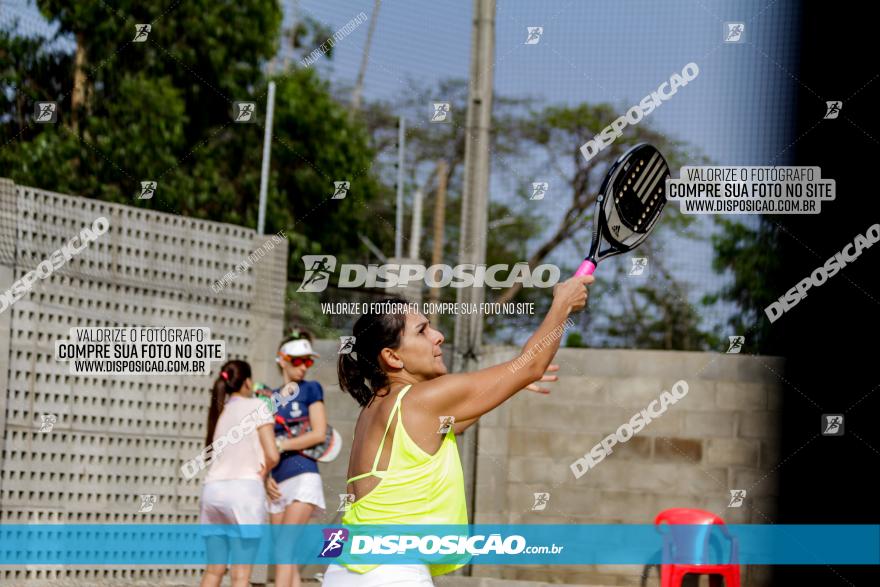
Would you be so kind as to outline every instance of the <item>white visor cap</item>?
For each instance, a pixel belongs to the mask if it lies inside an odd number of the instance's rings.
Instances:
[[[294,357],[310,356],[319,357],[321,356],[313,350],[310,342],[306,339],[299,339],[297,340],[289,341],[282,346],[279,352]]]

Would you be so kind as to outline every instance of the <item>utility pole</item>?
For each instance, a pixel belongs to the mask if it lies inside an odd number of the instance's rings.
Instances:
[[[486,256],[491,114],[493,101],[495,0],[474,0],[470,77],[466,127],[460,248],[460,264],[484,265]],[[483,317],[477,313],[464,313],[456,316],[453,363],[452,372],[469,371],[479,366]],[[465,481],[470,489],[468,511],[476,513],[477,471],[477,450],[479,431],[479,421],[465,431],[462,443],[464,448],[462,462]],[[457,303],[479,304],[485,300],[484,288],[457,288]],[[464,573],[473,575],[473,566],[469,564]]]
[[[445,160],[440,159],[437,164],[436,172],[437,180],[437,186],[433,222],[433,247],[431,265],[436,265],[442,262],[445,228],[445,205],[447,182],[448,166]],[[431,288],[429,299],[434,303],[439,302],[440,296],[440,288]],[[439,314],[435,313],[430,316],[431,325],[436,328],[439,322]]]
[[[474,0],[474,7],[469,94],[465,133],[465,149],[460,242],[460,264],[484,264],[486,255],[491,113],[493,97],[495,0]],[[456,316],[454,371],[467,371],[476,365],[480,349],[483,321],[481,315],[474,313],[467,313]],[[457,303],[480,304],[486,299],[483,288],[472,287],[457,289]]]

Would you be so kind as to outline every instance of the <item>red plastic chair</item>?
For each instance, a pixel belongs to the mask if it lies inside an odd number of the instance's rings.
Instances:
[[[672,508],[659,513],[655,519],[655,525],[667,524],[671,526],[680,525],[720,525],[722,534],[731,542],[730,564],[688,564],[675,563],[676,559],[693,560],[707,560],[709,552],[709,541],[712,534],[709,530],[695,534],[692,528],[685,531],[677,531],[672,526],[663,538],[663,550],[661,570],[661,587],[680,587],[686,574],[710,574],[710,587],[721,587],[723,577],[725,587],[740,587],[740,568],[738,562],[738,540],[728,532],[723,520],[712,512],[687,508]]]

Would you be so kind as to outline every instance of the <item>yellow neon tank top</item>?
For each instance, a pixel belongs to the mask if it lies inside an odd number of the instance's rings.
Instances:
[[[341,519],[344,525],[374,524],[468,524],[463,472],[453,428],[447,432],[438,451],[433,455],[428,454],[413,441],[404,428],[401,413],[401,400],[412,386],[408,385],[398,393],[376,455],[371,471],[351,478],[348,483],[374,474],[381,479],[374,489],[354,503]],[[393,438],[388,468],[383,471],[377,470],[386,435],[396,415],[397,421]],[[431,576],[446,574],[464,566],[464,564],[429,564]],[[380,565],[376,564],[344,564],[350,571],[365,573]]]

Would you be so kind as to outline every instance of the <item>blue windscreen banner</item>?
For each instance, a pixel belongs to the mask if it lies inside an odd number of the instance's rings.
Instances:
[[[644,564],[880,565],[880,525],[630,525],[626,524],[516,525],[416,525],[396,526],[256,525],[250,526],[130,524],[118,525],[21,524],[0,526],[0,565],[178,565],[231,563],[272,564],[465,564],[565,565]]]

